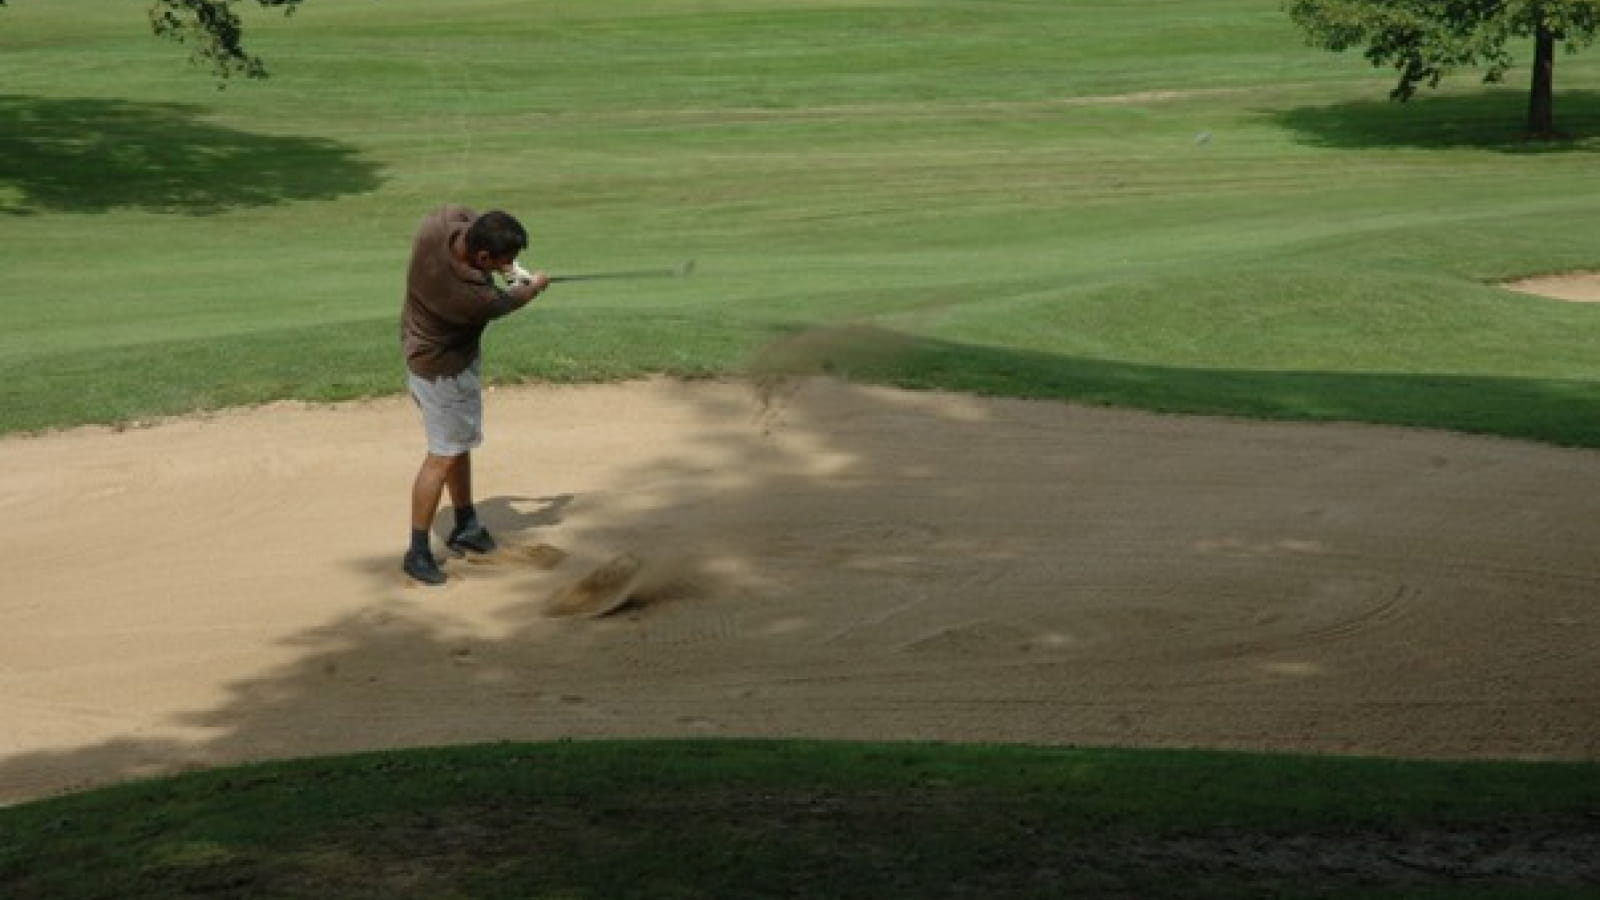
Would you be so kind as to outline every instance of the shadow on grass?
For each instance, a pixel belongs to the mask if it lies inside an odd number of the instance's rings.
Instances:
[[[1187,368],[1068,356],[913,337],[872,328],[801,330],[773,346],[755,368],[774,374],[818,373],[912,388],[950,389],[995,396],[1018,396],[1165,412],[1297,421],[1339,421],[1412,426],[1494,435],[1579,447],[1600,447],[1600,382],[1416,373],[1355,373]]]
[[[327,199],[375,190],[381,183],[378,165],[362,159],[356,147],[325,139],[251,133],[204,122],[202,106],[95,98],[59,99],[0,94],[0,214],[24,215],[42,212],[96,213],[119,209],[200,215],[290,201]]]
[[[1476,433],[1575,447],[1600,448],[1600,383],[1591,381],[1420,373],[1367,373],[1193,368],[1071,356],[916,337],[871,326],[781,329],[771,323],[723,321],[714,328],[699,327],[694,320],[642,315],[621,320],[609,312],[549,311],[538,331],[507,338],[488,352],[494,380],[556,382],[616,380],[659,374],[690,378],[711,376],[703,360],[735,358],[744,348],[770,340],[743,371],[756,377],[817,374],[918,389],[942,389],[1166,412],[1295,421],[1374,423]],[[285,399],[332,402],[399,392],[393,373],[389,319],[256,333],[230,340],[210,338],[0,360],[8,432],[30,432],[82,423],[112,424]],[[146,388],[136,397],[106,381],[105,371],[144,371]],[[696,341],[704,345],[685,366],[675,350]],[[571,347],[592,347],[593,355],[575,359]],[[644,345],[659,348],[658,356],[638,355]],[[285,358],[304,360],[304,365],[285,367]],[[658,338],[653,346],[635,331]]]
[[[1526,92],[1507,87],[1454,95],[1421,94],[1405,104],[1381,98],[1271,112],[1270,116],[1299,136],[1302,142],[1316,146],[1346,149],[1397,147],[1420,149],[1481,149],[1513,154],[1593,152],[1600,148],[1600,92],[1587,90],[1559,91],[1555,98],[1556,122],[1560,137],[1554,140],[1529,139],[1523,129],[1528,99]]]

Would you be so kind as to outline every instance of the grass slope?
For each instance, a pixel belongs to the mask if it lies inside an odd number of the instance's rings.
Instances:
[[[351,897],[687,898],[692,897],[936,898],[941,897],[1323,897],[1576,898],[1595,895],[1600,779],[1594,764],[1448,763],[1010,747],[685,741],[511,744],[268,764],[137,784],[0,811],[0,889],[10,898]]]
[[[289,397],[331,401],[400,389],[393,328],[410,232],[423,211],[445,199],[513,209],[532,226],[535,263],[563,272],[699,262],[693,279],[566,286],[490,333],[489,372],[498,379],[609,379],[655,371],[694,376],[743,371],[769,342],[809,328],[864,327],[917,351],[861,365],[828,357],[790,363],[891,381],[1185,411],[1409,423],[1600,446],[1596,309],[1506,293],[1486,281],[1595,264],[1600,208],[1584,186],[1600,136],[1600,95],[1583,88],[1596,64],[1580,55],[1561,60],[1559,117],[1574,139],[1545,147],[1520,142],[1521,88],[1481,88],[1468,75],[1404,108],[1387,103],[1387,77],[1359,61],[1304,49],[1281,10],[1244,0],[1110,0],[1104,3],[802,0],[651,0],[634,4],[542,3],[318,0],[291,18],[246,10],[248,34],[277,77],[222,90],[145,32],[135,10],[12,3],[0,39],[9,70],[0,102],[0,298],[10,326],[0,336],[1,431],[106,422]]]

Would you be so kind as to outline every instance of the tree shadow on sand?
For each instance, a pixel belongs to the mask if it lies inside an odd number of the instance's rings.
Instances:
[[[98,213],[121,209],[199,215],[300,200],[322,200],[375,190],[381,183],[379,165],[362,158],[356,147],[320,138],[258,134],[205,122],[203,106],[96,98],[61,99],[0,94],[0,214],[23,215],[45,212]]]
[[[1269,112],[1273,119],[1299,136],[1301,142],[1315,146],[1342,149],[1405,148],[1431,150],[1446,149],[1480,149],[1512,154],[1593,152],[1600,149],[1600,92],[1585,90],[1561,91],[1555,96],[1558,138],[1553,140],[1530,140],[1523,130],[1528,94],[1506,87],[1461,94],[1421,94],[1405,104],[1381,98]]]

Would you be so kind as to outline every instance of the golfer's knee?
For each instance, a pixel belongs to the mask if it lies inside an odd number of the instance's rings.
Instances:
[[[447,478],[455,469],[458,464],[460,457],[435,455],[430,453],[425,458],[421,466],[421,474],[425,479],[442,481]]]
[[[464,455],[443,455],[428,453],[423,466],[443,471],[447,471],[454,468],[464,459]]]

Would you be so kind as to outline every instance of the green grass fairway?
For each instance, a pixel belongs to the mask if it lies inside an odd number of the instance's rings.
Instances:
[[[286,397],[333,400],[400,390],[394,323],[410,233],[423,211],[446,199],[515,210],[532,227],[535,263],[559,272],[699,264],[694,278],[565,286],[491,333],[488,369],[500,381],[609,379],[656,371],[695,376],[741,371],[769,341],[806,329],[849,325],[892,336],[897,353],[794,361],[803,367],[892,382],[1183,411],[1415,424],[1600,446],[1600,309],[1507,293],[1491,281],[1600,264],[1600,208],[1589,185],[1600,134],[1594,54],[1560,59],[1558,116],[1573,140],[1549,146],[1521,143],[1522,84],[1484,88],[1468,73],[1403,108],[1385,100],[1389,76],[1358,59],[1307,49],[1277,5],[1256,0],[1117,0],[1097,4],[971,0],[639,0],[625,4],[311,0],[291,19],[244,5],[249,38],[277,75],[224,90],[146,32],[140,9],[19,0],[0,12],[6,83],[0,97],[0,295],[10,325],[0,335],[1,431],[108,422]]]

